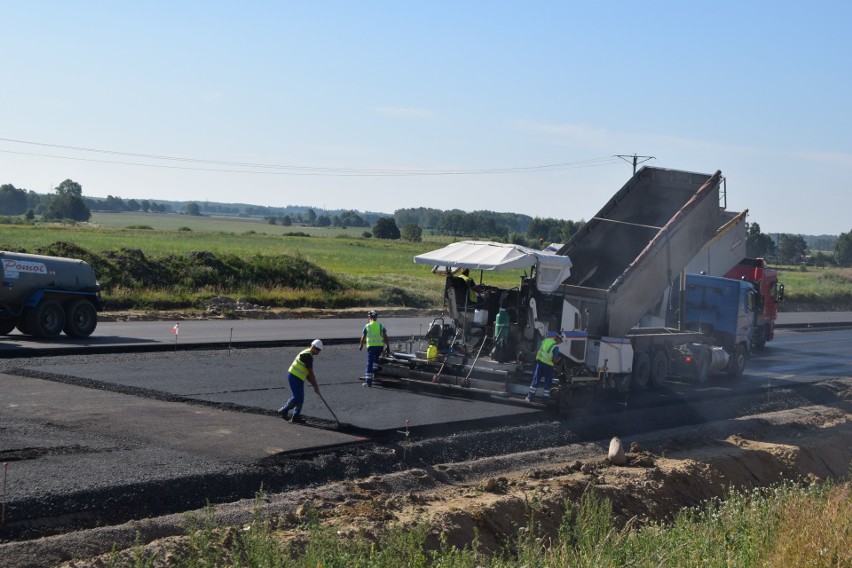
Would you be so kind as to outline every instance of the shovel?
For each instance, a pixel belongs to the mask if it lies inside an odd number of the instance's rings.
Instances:
[[[341,423],[334,412],[324,398],[318,391],[317,394],[332,415],[336,423],[336,428],[339,430],[341,427]]]

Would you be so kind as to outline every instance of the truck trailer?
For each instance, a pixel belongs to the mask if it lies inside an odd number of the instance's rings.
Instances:
[[[662,385],[670,372],[691,373],[702,382],[715,369],[727,369],[732,375],[741,375],[752,343],[749,329],[742,337],[726,338],[716,327],[708,334],[710,317],[700,313],[720,308],[705,301],[692,307],[689,315],[699,323],[693,324],[683,308],[677,313],[678,327],[641,327],[638,322],[660,302],[661,296],[723,225],[720,203],[721,171],[712,175],[642,167],[568,243],[541,251],[509,244],[474,241],[461,242],[415,257],[415,263],[432,264],[434,272],[445,275],[445,314],[431,321],[426,337],[428,350],[400,349],[383,358],[378,380],[426,382],[447,387],[522,399],[527,392],[538,347],[544,338],[556,335],[563,337],[555,384],[546,403],[562,406],[577,389],[615,389],[619,391]],[[471,304],[456,271],[465,268],[483,271],[527,268],[516,287],[505,289],[481,284],[477,301]],[[721,296],[718,301],[732,302],[730,310],[749,310],[748,293],[741,296]],[[686,298],[688,291],[720,283],[689,279],[679,297]],[[740,282],[727,280],[739,289]]]
[[[0,266],[2,270],[2,285],[0,289],[0,334],[7,335],[17,328],[21,333],[39,338],[54,338],[64,331],[67,336],[76,338],[89,337],[97,326],[97,311],[102,310],[101,287],[91,266],[82,260],[57,257],[0,251]]]

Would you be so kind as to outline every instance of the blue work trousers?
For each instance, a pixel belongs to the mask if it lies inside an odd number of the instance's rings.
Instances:
[[[549,397],[554,375],[554,367],[538,361],[534,373],[528,393],[529,398],[535,395],[536,391],[540,384],[540,382],[544,389],[544,396]]]
[[[367,347],[367,358],[365,374],[365,379],[367,384],[371,384],[374,374],[375,365],[378,361],[383,349],[384,345],[377,345],[379,346]]]
[[[292,394],[291,398],[287,402],[284,407],[287,410],[293,409],[294,416],[300,414],[304,401],[304,389],[305,381],[296,376],[291,373],[288,373],[288,381]]]

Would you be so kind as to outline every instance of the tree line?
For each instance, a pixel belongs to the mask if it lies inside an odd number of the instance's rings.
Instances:
[[[255,207],[253,213],[265,214],[268,223],[286,226],[296,224],[323,227],[364,227],[363,237],[420,241],[425,230],[441,235],[463,238],[488,239],[535,247],[545,243],[565,243],[582,228],[584,221],[532,217],[517,213],[502,213],[485,210],[466,212],[457,209],[445,210],[424,207],[399,209],[391,216],[346,210],[335,213],[308,208],[279,208]],[[148,200],[124,199],[110,195],[105,198],[85,198],[80,183],[67,179],[56,187],[53,194],[41,194],[18,188],[11,184],[0,185],[0,216],[22,216],[31,220],[38,216],[45,220],[89,221],[92,211],[138,211],[159,213],[172,211],[171,205]],[[778,264],[809,264],[819,266],[852,266],[852,230],[835,238],[827,236],[811,237],[811,246],[804,235],[781,233],[773,236],[762,233],[758,223],[746,223],[746,254],[750,257],[761,257]],[[191,215],[201,215],[206,212],[221,211],[216,204],[189,202],[182,212]]]

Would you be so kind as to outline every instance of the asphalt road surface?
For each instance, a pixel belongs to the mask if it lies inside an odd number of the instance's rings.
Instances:
[[[8,485],[3,497],[8,524],[0,529],[0,541],[49,532],[52,525],[101,523],[199,506],[207,499],[223,501],[252,495],[261,485],[273,490],[328,478],[367,474],[393,463],[416,440],[427,440],[431,461],[504,451],[519,443],[528,448],[619,432],[621,416],[633,417],[631,428],[657,428],[676,418],[696,419],[715,411],[713,400],[751,391],[779,392],[820,381],[852,376],[852,330],[817,326],[780,330],[764,351],[753,356],[741,381],[719,377],[704,386],[673,382],[668,388],[633,394],[629,400],[607,400],[595,407],[592,417],[556,420],[552,413],[536,408],[407,389],[359,386],[365,356],[355,345],[363,320],[283,321],[263,322],[182,322],[176,346],[169,322],[102,323],[80,355],[80,342],[41,342],[13,336],[5,338],[2,353],[26,351],[27,355],[0,358],[0,460],[8,464]],[[324,399],[344,425],[339,429],[325,404],[308,389],[304,411],[314,427],[288,424],[274,413],[289,395],[284,375],[296,351],[317,335],[329,344],[317,359],[316,370]],[[385,322],[397,340],[419,334],[422,320],[413,318]],[[43,356],[42,343],[73,343],[78,354]],[[115,352],[116,345],[143,345],[160,344],[159,350],[150,352]],[[204,337],[213,349],[183,349]],[[529,426],[518,443],[512,429]],[[467,438],[474,429],[487,434]]]

